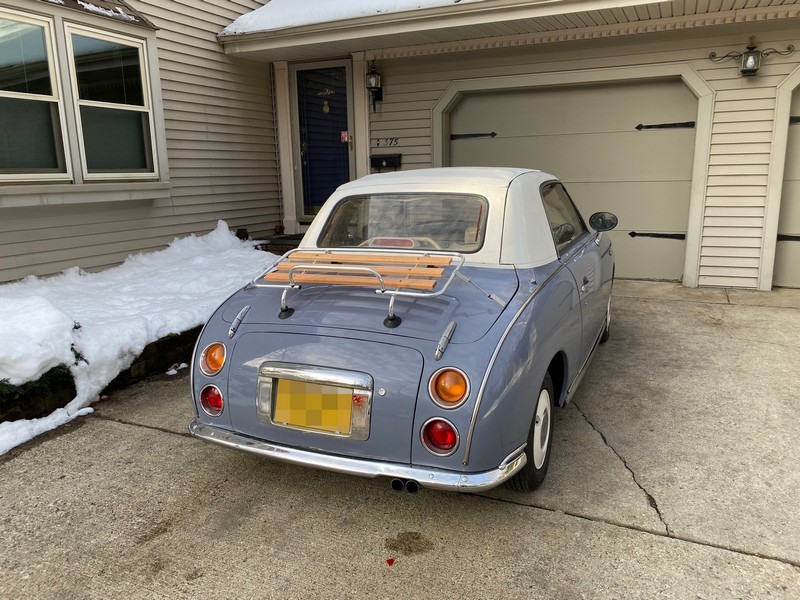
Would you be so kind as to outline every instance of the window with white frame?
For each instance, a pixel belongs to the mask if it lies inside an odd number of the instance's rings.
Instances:
[[[26,182],[151,180],[158,177],[154,118],[149,81],[146,39],[114,33],[82,24],[71,23],[57,15],[51,18],[0,7],[0,183]]]
[[[153,156],[154,136],[150,96],[147,81],[144,42],[135,39],[98,32],[84,27],[68,26],[67,31],[71,73],[82,155],[83,174],[86,179],[133,178],[137,176],[152,177],[157,172]]]
[[[48,21],[0,10],[0,133],[0,179],[63,179],[69,177],[69,167],[65,157],[63,113],[59,83],[53,57],[52,29]]]

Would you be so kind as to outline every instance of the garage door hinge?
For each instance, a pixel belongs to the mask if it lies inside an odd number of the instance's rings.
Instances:
[[[633,231],[630,231],[628,235],[633,238],[638,237],[648,237],[653,238],[666,239],[685,240],[687,235],[679,233],[657,233],[649,232],[645,233]]]
[[[475,133],[455,134],[451,134],[450,139],[453,140],[463,139],[482,138],[486,137],[493,138],[499,135],[493,131],[486,133]]]
[[[647,129],[668,129],[689,128],[687,129],[695,128],[695,121],[690,121],[686,122],[669,123],[659,124],[655,124],[649,125],[639,124],[634,128],[639,131]]]

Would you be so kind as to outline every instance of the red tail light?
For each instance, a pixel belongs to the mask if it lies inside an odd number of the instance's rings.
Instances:
[[[442,456],[448,456],[454,453],[458,445],[459,439],[458,433],[455,427],[448,421],[438,418],[434,418],[425,423],[422,429],[421,435],[424,446],[432,453]]]
[[[211,416],[218,416],[223,413],[224,405],[224,400],[221,391],[215,385],[209,385],[204,387],[200,393],[200,403],[204,411]]]

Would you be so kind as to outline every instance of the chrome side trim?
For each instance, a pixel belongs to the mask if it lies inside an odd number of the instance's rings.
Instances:
[[[568,388],[564,404],[565,405],[570,402],[576,391],[595,355],[595,353],[599,345],[603,332],[603,328],[602,326],[600,332],[597,336],[591,351],[585,360],[580,370],[570,386]]]
[[[550,281],[563,269],[567,266],[562,262],[559,267],[539,286],[534,290],[530,296],[518,310],[504,331],[499,340],[490,359],[480,386],[478,392],[465,443],[465,452],[462,464],[468,465],[472,442],[478,414],[485,389],[489,376],[504,343],[512,328],[530,304],[545,286]]]
[[[418,482],[420,486],[435,489],[464,492],[479,492],[499,486],[511,477],[525,465],[527,460],[525,454],[518,449],[503,460],[497,468],[478,473],[464,473],[425,467],[416,467],[394,463],[345,457],[313,452],[269,443],[219,428],[199,423],[196,418],[189,425],[190,434],[205,441],[283,462],[313,467],[334,472],[370,478],[385,477],[406,479]]]

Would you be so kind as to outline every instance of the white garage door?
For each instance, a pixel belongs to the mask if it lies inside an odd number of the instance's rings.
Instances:
[[[790,124],[781,205],[773,280],[773,285],[800,288],[800,90],[795,90],[791,109],[792,121],[797,121]]]
[[[454,166],[511,166],[535,168],[554,174],[564,182],[585,217],[600,209],[616,213],[621,223],[611,235],[616,248],[617,275],[624,277],[679,280],[683,273],[697,107],[696,97],[679,79],[642,82],[467,93],[450,114],[450,164]]]

